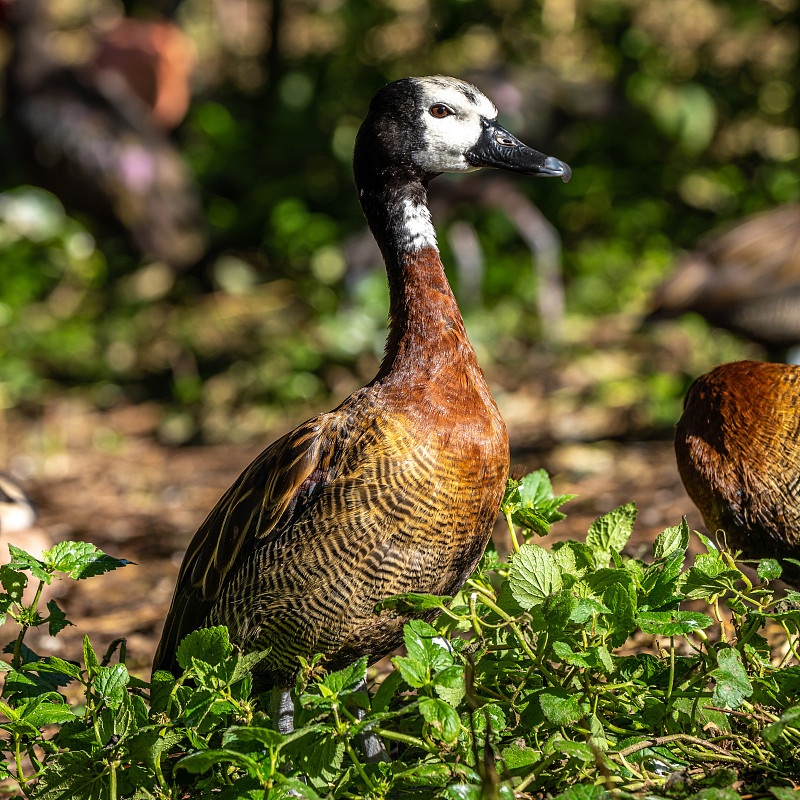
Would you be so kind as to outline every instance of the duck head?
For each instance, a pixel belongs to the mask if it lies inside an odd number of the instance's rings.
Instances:
[[[374,96],[367,116],[358,134],[354,162],[357,183],[382,175],[389,180],[393,175],[426,181],[443,172],[468,172],[482,167],[495,168],[527,175],[561,177],[566,183],[571,177],[571,168],[561,161],[530,148],[497,123],[497,109],[491,101],[475,87],[457,78],[434,76],[406,78],[387,85]],[[371,176],[363,175],[369,169]]]

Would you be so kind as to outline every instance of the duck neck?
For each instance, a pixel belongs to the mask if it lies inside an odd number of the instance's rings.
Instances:
[[[384,358],[375,380],[412,373],[430,381],[441,369],[451,368],[455,359],[475,362],[474,351],[469,343],[458,306],[444,272],[428,207],[426,185],[421,181],[406,181],[387,188],[374,197],[362,189],[360,196],[367,220],[382,252],[387,270],[390,297],[389,328]]]

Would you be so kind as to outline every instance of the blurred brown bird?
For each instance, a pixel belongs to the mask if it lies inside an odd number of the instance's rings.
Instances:
[[[12,33],[13,48],[5,78],[7,112],[20,154],[30,169],[33,182],[55,193],[68,208],[86,213],[100,226],[124,229],[140,253],[179,269],[195,264],[206,251],[206,230],[197,187],[182,159],[160,124],[175,122],[186,106],[173,84],[183,82],[188,92],[188,66],[177,53],[182,35],[169,23],[120,23],[96,54],[96,62],[79,68],[62,62],[54,48],[53,26],[45,0],[0,0],[5,10],[5,25]],[[135,60],[131,53],[138,47],[146,47]],[[152,93],[143,95],[143,84],[151,84]],[[118,69],[121,56],[126,63],[125,71]],[[172,85],[163,74],[172,70]],[[170,51],[154,53],[158,46]],[[117,67],[111,54],[117,53]]]
[[[731,549],[741,550],[745,558],[800,558],[800,366],[742,361],[721,365],[696,380],[688,391],[683,414],[676,429],[675,446],[678,468],[687,492],[700,511],[710,534],[722,530]],[[783,564],[784,578],[794,583],[800,578],[800,571],[795,565]]]
[[[488,541],[505,487],[509,457],[507,432],[466,335],[459,309],[445,277],[426,201],[427,182],[443,171],[464,172],[487,166],[526,174],[570,177],[569,166],[527,147],[497,124],[494,105],[474,87],[453,78],[405,78],[378,91],[357,137],[354,158],[356,186],[365,216],[384,256],[390,291],[390,324],[384,359],[375,378],[332,411],[311,419],[267,448],[240,476],[204,522],[187,550],[153,668],[178,671],[174,654],[181,639],[195,628],[225,624],[233,640],[247,650],[273,648],[258,667],[261,686],[275,685],[281,695],[278,728],[290,731],[292,722],[288,691],[300,666],[297,658],[323,653],[325,667],[335,671],[367,653],[373,662],[401,645],[405,617],[373,610],[381,599],[407,591],[450,595],[459,589],[474,568]]]
[[[151,121],[165,130],[174,129],[184,118],[191,102],[191,76],[195,61],[194,49],[185,34],[171,21],[163,19],[141,20],[121,17],[112,28],[96,39],[95,51],[86,71],[94,84],[122,81],[126,89],[141,100]]]
[[[654,293],[650,320],[670,318],[691,311],[698,313],[714,325],[728,329],[764,346],[769,352],[777,355],[782,351],[800,344],[800,204],[792,204],[747,217],[733,227],[713,232],[702,242],[699,248],[682,259],[674,272]]]

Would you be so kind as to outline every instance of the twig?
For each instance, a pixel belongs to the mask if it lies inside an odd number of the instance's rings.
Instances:
[[[690,743],[707,748],[720,755],[731,756],[730,752],[718,746],[694,736],[686,734],[674,734],[665,736],[652,738],[638,742],[618,751],[618,755],[624,758],[633,753],[648,747],[654,747],[680,741]]]
[[[742,712],[710,705],[707,705],[703,708],[707,710],[712,710],[731,715],[752,719],[757,719],[771,724],[775,720],[773,720],[763,714]]]

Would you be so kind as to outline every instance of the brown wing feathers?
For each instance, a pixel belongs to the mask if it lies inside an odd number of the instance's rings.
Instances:
[[[296,512],[302,513],[309,504],[309,494],[318,495],[328,469],[318,463],[320,444],[314,419],[276,442],[259,455],[239,477],[210,513],[190,544],[184,559],[166,626],[155,659],[155,669],[169,669],[174,663],[172,656],[180,641],[189,632],[206,624],[208,615],[226,583],[245,559],[249,558],[258,539],[268,537],[276,529],[290,527]]]
[[[430,442],[417,438],[397,420],[368,414],[360,418],[336,412],[336,436],[328,436],[331,414],[313,421],[269,448],[248,468],[211,513],[190,546],[169,617],[174,628],[165,632],[156,660],[156,669],[170,666],[169,656],[187,632],[209,624],[227,624],[233,639],[249,650],[280,643],[263,664],[263,669],[279,682],[291,680],[298,654],[309,658],[317,649],[328,653],[331,668],[345,664],[365,648],[376,657],[395,647],[404,620],[374,615],[373,608],[380,599],[405,591],[449,592],[480,556],[496,512],[496,497],[482,503],[479,482],[486,479],[482,465],[466,471],[453,455],[443,454]],[[267,482],[277,472],[283,473],[280,481]],[[336,452],[335,469],[329,458]],[[460,481],[451,480],[460,469]]]

